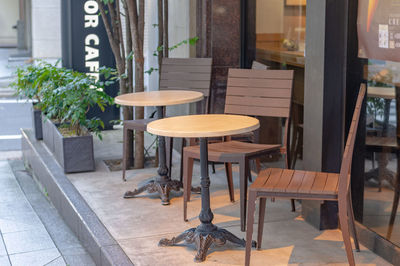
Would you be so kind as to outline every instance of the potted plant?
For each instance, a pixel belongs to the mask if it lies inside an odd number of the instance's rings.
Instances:
[[[52,140],[47,141],[52,144],[52,149],[56,159],[64,169],[66,173],[89,171],[94,170],[93,140],[92,132],[101,139],[101,133],[100,129],[104,127],[104,122],[97,118],[88,119],[86,115],[91,107],[98,106],[103,112],[106,105],[112,104],[113,99],[104,92],[104,87],[113,81],[97,81],[92,77],[85,74],[63,68],[59,68],[51,71],[57,71],[51,74],[52,78],[41,92],[42,106],[47,118],[45,121],[48,125],[49,137],[52,135]]]
[[[41,104],[40,91],[43,85],[43,83],[47,82],[45,74],[47,72],[47,68],[51,67],[51,65],[47,63],[41,61],[35,65],[29,65],[25,67],[18,68],[16,72],[16,80],[10,85],[15,89],[15,93],[19,98],[23,98],[32,101],[32,118],[34,134],[36,139],[40,140],[43,138],[42,121],[41,108]]]

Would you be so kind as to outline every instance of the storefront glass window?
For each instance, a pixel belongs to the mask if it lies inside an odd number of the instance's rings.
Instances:
[[[256,61],[265,65],[270,69],[289,69],[295,71],[293,92],[292,119],[293,137],[291,143],[293,143],[291,150],[295,150],[299,152],[293,155],[301,158],[302,148],[302,132],[304,95],[304,85],[305,51],[306,19],[306,0],[256,0]],[[272,129],[277,128],[276,123],[280,123],[272,118],[267,121],[261,121],[262,128],[261,137],[260,141],[266,143],[278,143],[270,141],[277,141],[281,134]],[[297,160],[296,168],[301,168],[301,160]],[[261,66],[253,63],[253,68],[257,68]],[[297,149],[296,144],[300,148]]]
[[[380,235],[386,238],[397,245],[400,245],[400,217],[398,217],[399,211],[396,207],[400,190],[396,189],[398,180],[397,174],[400,166],[399,147],[399,139],[400,127],[399,129],[400,110],[396,107],[399,96],[395,84],[400,84],[400,63],[387,61],[369,60],[364,69],[365,77],[368,83],[368,88],[366,125],[366,142],[365,171],[363,224]]]

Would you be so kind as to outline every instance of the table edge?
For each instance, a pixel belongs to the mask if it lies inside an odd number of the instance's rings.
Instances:
[[[126,106],[140,106],[144,107],[149,106],[155,107],[153,106],[169,106],[183,104],[196,102],[200,101],[204,99],[204,93],[203,95],[200,91],[201,97],[199,94],[199,97],[193,98],[189,100],[179,100],[171,101],[170,103],[161,105],[156,105],[151,103],[141,104],[140,105],[138,104],[126,103],[128,102],[121,101],[117,99],[118,96],[113,99],[115,99],[114,102],[119,105]]]

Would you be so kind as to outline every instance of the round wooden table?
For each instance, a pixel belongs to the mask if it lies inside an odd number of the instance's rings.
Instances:
[[[204,97],[201,92],[181,90],[163,90],[161,91],[156,91],[132,93],[120,95],[115,98],[115,103],[127,106],[155,106],[157,109],[157,118],[162,120],[165,106],[168,106],[196,102],[202,100]],[[149,181],[142,186],[132,191],[128,191],[124,194],[124,198],[131,198],[145,191],[152,193],[159,192],[163,205],[169,205],[169,194],[171,190],[179,191],[182,186],[181,182],[170,178],[168,174],[169,169],[166,164],[166,160],[165,137],[161,135],[158,139],[159,145],[159,164],[158,173],[159,177]]]
[[[201,115],[181,116],[162,119],[149,123],[147,129],[150,133],[162,136],[171,137],[187,137],[200,139],[201,188],[201,203],[202,207],[199,215],[199,219],[201,223],[198,227],[189,229],[177,236],[171,239],[161,239],[158,245],[165,246],[171,246],[183,241],[187,243],[195,243],[197,251],[195,261],[200,262],[205,260],[209,246],[213,243],[220,245],[225,244],[227,240],[245,247],[245,239],[240,239],[225,229],[219,228],[212,223],[213,218],[213,214],[210,208],[210,194],[209,189],[210,183],[210,179],[208,175],[208,160],[207,137],[219,137],[244,133],[253,131],[259,128],[259,121],[255,118],[237,115],[213,114]]]

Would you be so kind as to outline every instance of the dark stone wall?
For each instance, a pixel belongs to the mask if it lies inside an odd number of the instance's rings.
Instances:
[[[197,35],[200,39],[197,48],[197,57],[213,57],[213,69],[212,71],[210,113],[223,113],[224,108],[228,69],[240,67],[240,54],[241,36],[240,32],[241,18],[241,0],[197,0]]]

